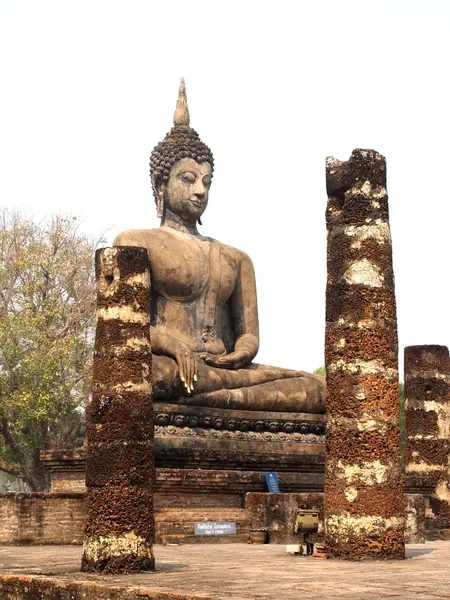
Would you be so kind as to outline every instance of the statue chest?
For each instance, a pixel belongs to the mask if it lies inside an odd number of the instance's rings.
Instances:
[[[236,284],[239,266],[237,262],[221,244],[217,242],[188,243],[175,240],[175,242],[162,244],[150,250],[153,291],[164,297],[184,303],[190,303],[208,297],[217,303],[225,303],[232,293]]]

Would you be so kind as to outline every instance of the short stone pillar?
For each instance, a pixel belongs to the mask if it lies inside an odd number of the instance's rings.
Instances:
[[[326,164],[328,201],[326,214],[328,243],[327,250],[327,270],[325,359],[327,378],[327,419],[325,469],[325,510],[326,550],[328,558],[375,559],[404,558],[404,502],[402,490],[400,451],[397,326],[393,268],[386,185],[386,166],[384,157],[372,150],[357,149],[345,163],[329,157]]]
[[[150,272],[148,255],[146,249],[130,247],[117,247],[98,250],[96,254],[96,269],[98,294],[92,401],[86,414],[87,457],[86,480],[87,490],[86,523],[82,563],[82,571],[118,573],[155,569],[152,545],[154,534],[153,492],[154,478],[153,439],[154,432],[151,377],[150,316]]]
[[[432,345],[406,346],[404,356],[405,425],[406,432],[405,447],[406,473],[408,480],[418,488],[434,489],[430,499],[430,507],[435,518],[434,529],[443,530],[450,530],[450,364],[449,351],[446,346]]]

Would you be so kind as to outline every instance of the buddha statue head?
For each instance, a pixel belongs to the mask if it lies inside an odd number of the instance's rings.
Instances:
[[[150,172],[153,191],[157,207],[158,217],[163,218],[166,210],[170,210],[181,217],[185,221],[193,223],[199,220],[207,205],[209,188],[213,172],[213,155],[208,146],[201,141],[196,131],[190,127],[190,120],[184,80],[182,77],[174,118],[174,125],[163,141],[158,144],[152,151],[150,161]]]

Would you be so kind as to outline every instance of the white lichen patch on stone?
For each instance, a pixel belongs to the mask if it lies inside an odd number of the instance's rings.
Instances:
[[[351,248],[357,249],[361,248],[363,242],[370,239],[376,241],[379,245],[383,245],[386,243],[390,243],[390,231],[388,223],[377,219],[375,222],[369,225],[364,225],[356,226],[352,225],[344,227],[344,232],[348,237],[355,238],[351,245]]]
[[[344,494],[346,498],[349,502],[352,502],[357,498],[358,494],[358,490],[354,487],[349,487],[345,489]]]
[[[375,419],[368,417],[356,421],[356,425],[359,432],[370,432],[377,431],[383,434],[386,432],[386,422],[381,422]]]
[[[342,165],[342,161],[341,161],[334,157],[330,156],[326,157],[326,167],[327,169],[331,169],[329,174],[334,174],[335,172],[334,167],[336,167]]]
[[[335,326],[344,326],[345,328],[372,329],[379,328],[383,329],[386,328],[386,319],[380,318],[382,319],[362,319],[357,322],[345,317],[340,316],[335,322]]]
[[[113,390],[118,393],[127,392],[140,392],[144,394],[149,394],[152,392],[152,388],[151,384],[147,381],[143,381],[142,383],[136,383],[130,381],[118,384],[114,385]]]
[[[351,285],[365,285],[369,287],[378,288],[383,287],[384,283],[384,277],[381,273],[379,267],[367,259],[362,259],[349,264],[343,276],[345,282]]]
[[[119,320],[128,323],[137,323],[143,325],[149,325],[150,321],[150,316],[142,312],[137,312],[129,306],[114,306],[110,307],[97,309],[97,318],[105,320]]]
[[[345,347],[346,346],[346,342],[345,338],[340,338],[335,344],[335,348],[337,349],[341,349]]]
[[[144,558],[154,559],[152,544],[133,532],[120,535],[113,535],[93,537],[85,537],[83,548],[84,555],[87,560],[95,562],[109,558],[126,557],[131,555]]]
[[[442,403],[431,400],[425,400],[423,403],[423,409],[428,412],[435,412],[437,415],[437,423],[439,431],[439,438],[444,439],[449,439],[450,435],[450,403]]]
[[[139,273],[134,274],[124,279],[123,283],[130,285],[142,285],[143,287],[150,288],[150,273],[148,269],[146,271]]]
[[[350,188],[345,192],[345,197],[358,196],[362,196],[368,199],[380,199],[386,197],[387,191],[385,187],[377,185],[373,187],[369,180],[365,180],[364,182],[357,182]]]
[[[450,503],[450,490],[446,481],[439,481],[436,487],[435,492],[436,496],[440,499],[438,500],[444,501],[448,503]]]
[[[427,371],[423,370],[418,370],[416,371],[412,371],[405,375],[405,382],[411,379],[418,377],[422,379],[437,379],[446,381],[450,383],[450,375],[446,373],[442,373],[437,371],[431,370]]]
[[[326,517],[326,530],[329,537],[333,538],[345,543],[355,538],[375,537],[379,536],[388,530],[403,530],[405,520],[404,517],[398,517],[394,516],[386,518],[378,515],[366,515],[356,516],[346,512],[337,515],[331,514]]]
[[[151,350],[151,344],[148,339],[144,338],[133,337],[125,341],[123,346],[113,346],[109,349],[113,355],[117,357],[120,357],[127,354],[131,350],[138,352],[147,350]]]
[[[143,338],[133,337],[126,340],[126,346],[134,350],[147,349],[151,347],[151,344],[149,339]]]
[[[387,480],[387,476],[392,469],[392,464],[383,464],[378,460],[371,462],[363,462],[359,464],[346,464],[339,460],[334,471],[336,477],[344,481],[349,486],[356,483],[362,484],[366,486],[371,486],[375,484],[382,484]]]
[[[374,359],[369,361],[355,360],[351,361],[347,361],[340,359],[337,361],[330,364],[328,368],[331,372],[342,371],[354,374],[373,375],[379,375],[384,377],[387,379],[393,379],[397,377],[398,373],[397,369],[386,367],[382,361],[378,359]]]
[[[107,297],[112,296],[117,292],[120,281],[120,271],[117,265],[117,258],[118,248],[105,248],[101,254],[101,272],[97,284],[98,290],[101,295]]]
[[[148,378],[150,374],[150,368],[148,363],[147,362],[143,362],[142,365],[142,371],[143,379],[145,383],[148,383]]]
[[[425,473],[435,471],[445,471],[446,469],[442,465],[436,464],[431,464],[426,462],[414,463],[411,462],[406,464],[406,473]]]
[[[361,192],[368,197],[369,196],[370,196],[372,188],[370,181],[366,180],[363,184],[360,189]]]

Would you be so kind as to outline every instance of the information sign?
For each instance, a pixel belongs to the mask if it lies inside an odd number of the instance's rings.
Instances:
[[[269,492],[274,493],[280,493],[278,478],[278,476],[276,472],[265,472],[265,476],[266,482]]]
[[[236,522],[195,522],[194,527],[195,535],[215,535],[236,534]]]

